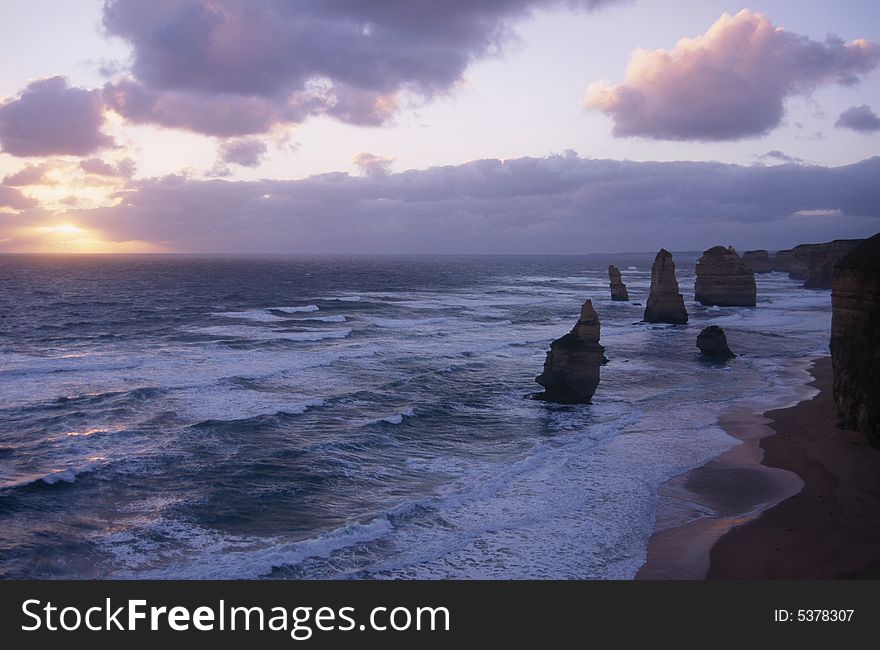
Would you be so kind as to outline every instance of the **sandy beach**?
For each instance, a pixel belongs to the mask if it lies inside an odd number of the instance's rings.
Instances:
[[[638,574],[637,579],[771,579],[880,577],[880,451],[870,447],[862,434],[839,428],[831,390],[831,357],[818,360],[811,370],[816,395],[794,406],[761,414],[730,411],[718,422],[742,443],[706,465],[667,482],[660,491],[666,503],[689,503],[704,509],[705,516],[655,533],[649,545],[647,561]]]

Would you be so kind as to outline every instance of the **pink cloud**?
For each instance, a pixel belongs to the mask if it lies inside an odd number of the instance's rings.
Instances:
[[[80,161],[79,166],[80,170],[86,173],[99,176],[131,178],[135,170],[135,164],[133,160],[129,158],[125,158],[114,165],[99,158],[91,158]]]
[[[17,172],[8,176],[3,179],[3,184],[9,187],[22,187],[32,185],[39,185],[56,184],[50,179],[46,175],[56,167],[51,161],[46,161],[38,164],[27,164]]]
[[[394,162],[394,158],[381,156],[367,152],[360,152],[352,156],[352,163],[364,174],[368,176],[381,176],[389,173],[391,166]]]
[[[101,92],[68,86],[66,77],[57,76],[31,82],[19,95],[0,104],[0,145],[4,152],[16,156],[87,155],[99,149],[114,146],[113,140],[101,131],[104,120]]]
[[[23,194],[17,189],[0,184],[0,208],[9,209],[16,211],[24,210],[35,207],[37,203],[35,200],[28,197]]]
[[[117,80],[105,89],[105,101],[131,122],[156,124],[224,137],[267,133],[275,124],[295,124],[312,115],[328,115],[343,122],[371,126],[385,123],[399,108],[398,97],[405,91],[427,99],[451,91],[472,62],[495,54],[510,40],[515,22],[542,8],[564,6],[589,12],[623,0],[472,0],[445,4],[428,0],[384,0],[377,2],[190,0],[105,0],[102,20],[107,33],[121,38],[131,46],[132,61],[128,80]]]
[[[784,100],[790,96],[808,93],[819,86],[828,84],[851,85],[859,82],[861,76],[875,68],[880,60],[880,47],[863,39],[847,43],[833,36],[821,43],[775,26],[762,14],[744,10],[733,16],[725,13],[704,35],[679,41],[671,51],[659,50],[651,52],[639,49],[632,54],[623,84],[613,85],[601,80],[588,88],[585,106],[607,113],[614,121],[614,135],[637,136],[670,140],[730,140],[765,134],[780,124],[784,114]]]

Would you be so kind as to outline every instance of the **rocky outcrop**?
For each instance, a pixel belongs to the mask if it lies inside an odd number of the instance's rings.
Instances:
[[[834,266],[847,255],[854,250],[861,240],[836,240],[831,242],[816,244],[802,244],[792,249],[791,261],[789,267],[790,278],[804,280],[804,288],[821,288],[828,289],[832,287],[834,271]]]
[[[696,266],[695,299],[703,305],[734,306],[756,306],[756,284],[753,272],[747,268],[735,250],[721,246],[715,246],[705,251]]]
[[[608,360],[604,357],[604,348],[599,344],[600,332],[599,318],[592,305],[591,300],[587,300],[582,306],[579,320],[571,332],[560,338],[553,341],[547,354],[542,373],[535,380],[546,390],[535,397],[547,401],[562,403],[588,403],[595,391],[600,381],[599,367]]]
[[[652,277],[650,291],[644,315],[644,321],[651,323],[660,323],[683,324],[687,322],[688,316],[675,274],[675,268],[672,255],[666,249],[661,249],[655,258],[652,268]]]
[[[722,328],[715,326],[709,326],[702,330],[697,338],[696,344],[703,356],[712,360],[723,360],[733,358],[737,356],[729,349],[725,333]]]
[[[748,269],[754,273],[770,273],[773,269],[773,265],[768,253],[766,250],[754,250],[752,251],[745,251],[742,256],[742,261]]]
[[[608,269],[610,284],[611,297],[613,301],[628,301],[629,299],[627,289],[621,278],[621,274],[618,268],[611,264]]]
[[[789,273],[790,268],[792,253],[791,249],[784,249],[776,252],[772,259],[772,270],[775,272],[782,272]]]
[[[880,233],[863,242],[838,263],[833,277],[832,302],[831,350],[834,376],[833,393],[843,424],[850,428],[865,432],[874,446],[880,446]]]

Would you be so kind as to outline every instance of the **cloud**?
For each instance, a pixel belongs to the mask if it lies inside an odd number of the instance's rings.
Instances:
[[[55,165],[52,162],[47,161],[37,164],[26,164],[22,169],[15,173],[7,176],[3,180],[3,185],[11,187],[21,187],[33,185],[39,185],[56,184],[52,179],[47,178],[48,173],[55,169]]]
[[[135,162],[129,158],[123,158],[115,163],[110,163],[98,158],[91,158],[80,161],[78,167],[83,173],[99,176],[130,179],[134,174],[136,167]]]
[[[801,164],[805,162],[803,159],[788,155],[781,151],[777,150],[772,150],[756,156],[753,156],[763,163],[769,161],[774,162],[778,162],[794,164]]]
[[[256,138],[241,138],[224,142],[219,149],[219,161],[226,164],[234,164],[246,167],[258,167],[261,163],[267,151],[267,145],[262,141]]]
[[[862,105],[848,108],[840,114],[835,124],[836,127],[848,128],[863,133],[872,133],[880,130],[880,118],[871,109],[868,105]]]
[[[101,131],[104,120],[100,92],[68,86],[66,77],[57,76],[31,82],[17,97],[8,99],[0,105],[0,146],[5,153],[15,156],[87,155],[103,148],[114,146],[113,140]]]
[[[650,52],[640,49],[633,52],[624,83],[615,86],[603,81],[589,85],[585,101],[587,107],[604,112],[614,120],[614,134],[618,136],[640,136],[657,139],[717,141],[759,136],[780,125],[785,111],[784,101],[790,96],[805,94],[824,84],[853,85],[880,63],[880,47],[863,39],[847,43],[830,35],[823,43],[775,27],[765,15],[743,10],[734,16],[725,13],[703,36],[681,40],[671,51],[661,50]]]
[[[844,236],[861,236],[880,229],[880,156],[838,169],[804,165],[746,166],[701,162],[638,162],[583,159],[571,153],[560,156],[506,160],[480,160],[461,165],[364,176],[330,173],[297,180],[224,181],[191,179],[175,176],[137,181],[118,195],[118,206],[75,212],[71,220],[108,233],[113,239],[157,241],[183,251],[247,252],[434,253],[581,253],[590,251],[655,250],[661,246],[682,250],[697,250],[722,242],[746,248],[782,248],[804,241],[821,241]],[[821,219],[804,219],[804,214],[834,214]]]
[[[103,23],[107,32],[128,42],[132,49],[131,77],[112,82],[104,89],[108,104],[130,121],[157,124],[225,137],[264,133],[274,125],[300,122],[310,115],[325,114],[353,124],[376,125],[385,122],[398,110],[402,92],[428,98],[451,91],[471,62],[497,53],[512,36],[512,24],[538,8],[561,6],[593,10],[620,0],[475,0],[443,4],[430,0],[387,0],[379,2],[308,0],[293,2],[218,0],[109,0],[104,4]]]
[[[26,196],[18,189],[4,185],[0,185],[0,212],[4,212],[4,209],[18,211],[36,207],[37,203],[36,201]]]
[[[364,174],[369,176],[384,175],[390,172],[390,168],[394,161],[394,158],[380,156],[366,152],[360,152],[351,157],[352,163]]]

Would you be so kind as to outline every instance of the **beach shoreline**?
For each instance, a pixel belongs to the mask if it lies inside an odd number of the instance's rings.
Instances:
[[[646,560],[635,579],[732,579],[880,577],[880,451],[871,448],[862,434],[839,428],[831,390],[832,378],[830,356],[815,360],[810,369],[812,394],[792,406],[759,414],[743,409],[725,411],[718,423],[741,443],[703,466],[670,480],[660,488],[661,503],[693,504],[704,514],[677,525],[656,530],[649,543]]]

